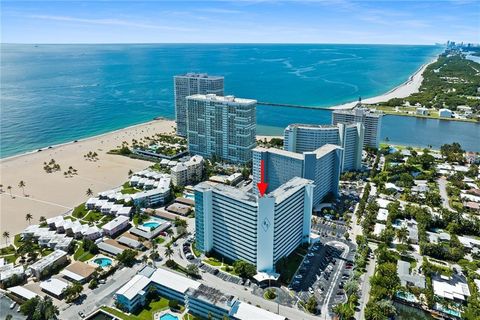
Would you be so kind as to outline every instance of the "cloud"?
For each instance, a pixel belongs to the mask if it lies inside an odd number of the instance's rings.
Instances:
[[[126,20],[111,18],[94,19],[80,18],[68,16],[42,15],[30,15],[29,18],[47,20],[53,21],[74,22],[87,24],[124,26],[129,27],[149,29],[158,29],[174,31],[192,31],[195,29],[171,26],[161,25],[142,23]]]

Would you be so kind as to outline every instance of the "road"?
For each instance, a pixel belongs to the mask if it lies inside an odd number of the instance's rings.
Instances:
[[[355,319],[361,320],[365,319],[364,312],[366,305],[369,301],[371,285],[370,287],[370,277],[374,274],[376,263],[376,257],[373,253],[373,259],[370,259],[366,267],[366,273],[362,276],[361,280],[362,284],[360,290],[361,293],[359,301],[359,311],[355,315]],[[369,245],[372,252],[376,250],[377,246],[376,244],[370,243]]]
[[[440,195],[442,199],[442,201],[443,207],[444,207],[451,211],[455,211],[450,207],[448,195],[446,190],[446,186],[447,182],[445,178],[446,177],[442,177],[438,179],[437,182],[439,186]]]
[[[113,276],[106,280],[106,284],[100,284],[99,287],[93,290],[85,289],[83,293],[86,294],[86,299],[80,304],[72,304],[70,305],[65,303],[60,306],[60,312],[59,319],[79,319],[78,314],[81,310],[84,314],[88,314],[92,312],[102,305],[106,305],[110,306],[114,304],[113,296],[116,291],[133,277],[145,264],[140,263],[130,268],[124,268],[117,270]]]

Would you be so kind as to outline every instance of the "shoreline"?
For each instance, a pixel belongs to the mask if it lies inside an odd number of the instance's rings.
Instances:
[[[427,67],[438,60],[438,55],[437,57],[428,62],[424,64],[418,69],[405,81],[399,85],[384,93],[370,98],[362,99],[362,104],[368,104],[366,105],[374,104],[387,101],[393,98],[404,98],[409,96],[414,93],[418,92],[421,85],[423,81],[423,73]],[[342,104],[336,105],[328,107],[335,110],[339,110],[352,109],[359,101],[352,101]]]
[[[405,81],[399,85],[382,94],[362,100],[362,103],[367,104],[372,104],[387,101],[392,98],[403,98],[408,96],[413,93],[417,92],[423,80],[423,72],[428,66],[436,61],[438,57],[424,64],[418,69]],[[131,128],[148,124],[157,121],[173,121],[175,120],[162,117],[157,117],[152,120],[117,129],[100,134],[56,144],[40,147],[33,150],[5,157],[0,159],[2,161],[17,157],[19,157],[40,152],[53,148],[65,145],[72,144],[90,139],[103,136]],[[345,103],[327,107],[334,110],[348,110],[353,108],[359,101],[352,101]]]

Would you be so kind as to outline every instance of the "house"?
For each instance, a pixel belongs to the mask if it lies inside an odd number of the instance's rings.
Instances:
[[[143,245],[141,242],[126,236],[121,236],[117,241],[118,243],[129,247],[135,249],[140,249],[144,246]]]
[[[380,208],[378,211],[376,219],[378,221],[387,221],[388,215],[389,213],[387,209]]]
[[[436,296],[456,302],[464,303],[470,295],[470,291],[467,283],[464,277],[459,275],[454,274],[451,278],[443,275],[437,276],[432,277],[432,282],[434,293]]]
[[[428,110],[430,109],[423,107],[419,107],[417,108],[416,109],[416,113],[417,115],[426,116],[428,115]]]
[[[17,298],[21,299],[22,301],[26,301],[35,297],[39,295],[38,294],[22,286],[15,286],[8,289],[8,290],[10,293],[11,294]]]
[[[68,261],[67,252],[61,250],[57,250],[42,258],[34,263],[27,268],[31,270],[32,274],[37,280],[42,277],[42,273],[45,269],[65,264]]]
[[[81,283],[85,283],[89,281],[92,275],[96,269],[95,267],[81,261],[76,261],[68,266],[60,272],[67,280],[73,281],[77,281]]]
[[[397,273],[400,279],[401,285],[404,286],[413,286],[421,289],[425,289],[425,276],[418,274],[411,274],[410,271],[410,263],[405,261],[399,260],[398,259],[397,266]]]
[[[450,118],[452,117],[452,111],[450,109],[442,108],[443,109],[439,109],[439,117]]]
[[[15,275],[18,276],[23,277],[25,272],[24,273],[24,268],[22,265],[15,267],[13,263],[8,263],[10,264],[4,264],[4,265],[0,267],[0,283],[3,283]]]
[[[105,224],[102,228],[104,234],[109,236],[112,237],[130,226],[129,218],[124,216],[119,216]]]
[[[53,296],[58,299],[62,299],[63,298],[63,294],[66,289],[69,285],[68,283],[59,279],[53,278],[41,282],[40,285],[41,290]]]
[[[376,223],[374,227],[373,235],[377,236],[377,238],[381,234],[384,229],[385,231],[386,226],[383,224]]]
[[[113,256],[116,256],[122,253],[123,253],[124,250],[129,249],[128,247],[118,243],[118,242],[112,239],[107,239],[103,241],[98,243],[97,245],[100,251],[104,252]]]
[[[466,160],[469,164],[478,164],[480,161],[480,157],[478,153],[474,152],[466,152],[465,156]]]

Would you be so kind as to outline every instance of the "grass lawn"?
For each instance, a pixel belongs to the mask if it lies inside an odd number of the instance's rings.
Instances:
[[[21,235],[20,234],[16,234],[14,237],[14,244],[17,248],[23,244],[23,242],[21,238]]]
[[[6,263],[15,263],[18,257],[16,256],[18,255],[12,254],[10,255],[1,256],[1,258],[4,258]]]
[[[53,251],[54,253],[54,250],[49,248],[47,249],[42,250],[41,254],[42,256],[46,256],[52,253]]]
[[[227,271],[227,266],[223,266],[222,268],[221,266],[221,270],[228,273],[233,275],[238,276],[238,274],[233,270],[233,266],[231,270],[232,271]]]
[[[281,270],[278,272],[281,273],[281,281],[287,284],[290,282],[294,274],[300,265],[304,257],[308,250],[300,247],[294,251],[286,258],[286,262],[284,266],[280,266],[277,262],[277,270]]]
[[[15,252],[15,247],[14,249],[13,245],[9,245],[8,247],[1,248],[0,250],[0,254],[3,255],[14,254]]]
[[[101,307],[101,309],[115,316],[120,319],[125,320],[138,320],[139,318],[135,316],[131,315],[128,315],[118,310],[114,309],[110,307]]]
[[[85,208],[85,203],[83,203],[76,207],[75,207],[71,215],[74,217],[82,219],[80,218],[82,218],[87,214],[89,210]]]
[[[90,211],[83,219],[83,220],[91,222],[97,222],[101,220],[103,216],[102,213],[101,213],[97,211]]]
[[[113,216],[109,215],[104,215],[102,219],[101,219],[99,223],[96,224],[96,226],[100,228],[101,227],[107,223],[113,220],[114,218]]]
[[[134,194],[140,192],[141,190],[135,188],[130,186],[129,182],[125,182],[121,191],[122,194]]]
[[[66,220],[70,220],[75,221],[78,219],[72,216],[64,216],[65,221]]]
[[[188,313],[184,315],[182,320],[200,320],[202,319]]]
[[[197,257],[201,256],[201,250],[200,252],[197,248],[196,250],[196,244],[197,243],[193,242],[191,247],[192,249],[193,254],[194,252],[195,257]]]
[[[222,264],[222,262],[215,258],[208,258],[204,260],[204,262],[210,265],[215,266],[221,266]]]
[[[158,244],[161,244],[166,241],[165,240],[164,238],[159,236],[160,237],[155,238],[155,242]]]
[[[82,261],[86,261],[90,259],[94,256],[93,254],[87,251],[87,252],[84,251],[82,242],[79,242],[78,247],[74,254],[74,259],[77,260]]]

